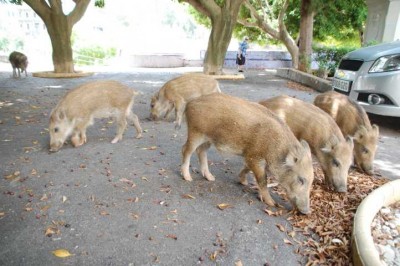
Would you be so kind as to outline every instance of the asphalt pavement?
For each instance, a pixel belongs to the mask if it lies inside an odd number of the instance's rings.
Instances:
[[[294,265],[305,264],[304,258],[295,252],[297,247],[283,242],[287,235],[275,225],[291,226],[284,216],[271,217],[265,213],[266,206],[257,199],[257,190],[238,184],[238,174],[242,166],[242,158],[225,154],[220,154],[212,147],[209,152],[210,170],[216,177],[216,182],[209,182],[195,171],[198,165],[196,156],[192,156],[193,182],[185,182],[180,174],[181,148],[186,140],[186,125],[176,131],[172,122],[164,121],[149,121],[150,97],[167,81],[188,71],[198,71],[198,69],[178,68],[174,69],[133,69],[122,72],[97,72],[89,77],[70,79],[57,79],[35,78],[31,76],[15,79],[11,77],[11,71],[0,71],[0,265],[241,265]],[[144,132],[142,139],[134,139],[135,131],[133,126],[128,127],[123,140],[115,145],[110,143],[115,134],[115,124],[109,119],[98,120],[87,132],[88,142],[78,149],[66,144],[58,153],[49,153],[48,119],[50,111],[68,90],[86,82],[104,79],[117,80],[141,92],[136,98],[133,110],[138,116]],[[253,70],[245,72],[245,80],[219,80],[221,89],[225,93],[255,101],[283,94],[311,102],[317,93],[309,89],[276,76],[273,70]],[[398,119],[371,116],[372,121],[380,126],[381,134],[375,165],[377,175],[394,179],[400,177],[399,126]],[[63,259],[52,254],[60,255],[64,249],[72,255]],[[275,200],[282,201],[279,196],[274,194]],[[218,206],[230,207],[222,210]]]

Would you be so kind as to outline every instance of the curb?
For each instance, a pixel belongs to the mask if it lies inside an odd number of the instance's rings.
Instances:
[[[45,71],[43,72],[36,72],[32,73],[33,78],[34,77],[45,78],[76,78],[90,76],[94,74],[93,72],[87,72],[77,71],[73,73],[56,73],[52,71]]]
[[[307,73],[291,68],[281,68],[276,70],[276,75],[284,78],[289,79],[307,86],[312,88],[317,91],[321,92],[332,91],[331,82],[326,80]]]
[[[398,179],[385,184],[372,192],[361,202],[354,217],[351,248],[352,246],[352,256],[354,265],[359,266],[372,266],[383,265],[380,259],[379,254],[375,247],[371,232],[371,224],[375,216],[382,207],[390,205],[400,200],[400,179]]]

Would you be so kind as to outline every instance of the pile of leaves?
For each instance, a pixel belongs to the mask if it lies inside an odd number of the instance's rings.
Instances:
[[[286,232],[290,240],[284,239],[285,244],[292,244],[293,241],[298,244],[297,252],[306,258],[305,265],[347,265],[351,264],[351,234],[353,226],[353,219],[358,206],[365,197],[372,191],[389,181],[389,179],[366,175],[355,170],[351,170],[348,179],[348,193],[339,193],[329,190],[324,183],[323,172],[319,167],[314,168],[315,177],[310,197],[312,212],[308,215],[302,215],[296,212],[290,212],[287,219],[291,224],[294,227]],[[284,192],[280,186],[273,188],[279,195],[284,195]],[[271,211],[265,210],[267,214],[274,215]],[[300,233],[305,237],[296,237]]]

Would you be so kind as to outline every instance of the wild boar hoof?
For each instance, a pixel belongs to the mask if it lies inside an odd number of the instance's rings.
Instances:
[[[192,181],[193,180],[191,176],[190,175],[188,176],[183,176],[184,180],[188,181]]]
[[[276,205],[275,201],[270,197],[267,197],[260,195],[260,200],[266,204],[272,207],[275,207]]]
[[[210,181],[215,181],[215,177],[210,173],[208,174],[206,174],[204,175],[207,180]]]
[[[181,124],[176,123],[175,126],[175,130],[179,130],[181,128]]]
[[[120,139],[117,137],[115,138],[110,142],[113,144],[117,143]]]

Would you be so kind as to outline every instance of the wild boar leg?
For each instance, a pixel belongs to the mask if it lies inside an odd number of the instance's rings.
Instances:
[[[71,137],[71,141],[73,146],[76,147],[80,146],[84,143],[83,142],[81,138],[79,133],[77,132],[75,132]]]
[[[175,113],[176,117],[175,124],[175,129],[180,129],[181,127],[182,119],[186,104],[185,100],[181,97],[179,96],[175,102]]]
[[[87,142],[86,135],[86,128],[89,123],[89,119],[83,119],[79,121],[75,127],[72,137],[71,136],[71,141],[74,147],[78,147],[82,145]]]
[[[196,150],[199,160],[201,170],[201,174],[208,180],[211,181],[215,181],[215,177],[210,173],[208,166],[207,154],[207,150],[210,148],[211,144],[210,142],[206,142],[199,146]]]
[[[123,113],[123,115],[119,115],[117,118],[117,134],[113,140],[110,142],[114,144],[121,140],[123,138],[123,134],[125,130],[127,125],[126,117]]]
[[[248,185],[248,181],[246,176],[250,171],[250,169],[246,166],[248,165],[244,165],[244,166],[239,175],[239,182],[243,185]]]
[[[246,162],[249,169],[252,170],[256,178],[259,189],[259,194],[260,200],[270,206],[275,206],[275,202],[272,198],[268,190],[266,177],[265,166],[260,160],[252,159],[246,160]]]
[[[187,142],[183,145],[182,150],[182,161],[181,170],[183,177],[186,181],[192,181],[192,177],[191,177],[189,169],[190,163],[190,158],[193,152],[201,145],[205,142],[203,135],[199,134],[195,134],[188,131],[188,135]]]
[[[142,129],[140,125],[139,120],[136,114],[133,114],[135,113],[130,112],[127,117],[128,117],[129,121],[131,121],[133,124],[135,128],[137,133],[135,138],[138,139],[142,137]]]

